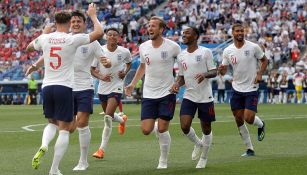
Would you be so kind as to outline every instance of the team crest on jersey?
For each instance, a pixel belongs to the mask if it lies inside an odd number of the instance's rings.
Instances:
[[[88,51],[88,47],[81,47],[81,53],[86,54]]]
[[[168,56],[168,52],[166,51],[162,51],[161,53],[161,57],[164,61]]]
[[[120,61],[122,60],[122,55],[120,54],[117,55],[117,60]]]
[[[245,56],[250,56],[250,52],[251,51],[247,50],[244,52]]]
[[[196,62],[200,62],[201,60],[201,55],[197,55],[196,58]]]

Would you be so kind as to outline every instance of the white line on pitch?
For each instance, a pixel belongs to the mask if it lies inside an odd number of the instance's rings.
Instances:
[[[285,117],[269,118],[265,118],[265,120],[280,120],[297,119],[306,119],[307,117],[306,115],[286,115],[289,116],[293,116],[291,117]],[[37,130],[31,129],[31,127],[46,125],[46,123],[44,124],[38,124],[23,126],[22,128],[23,130],[21,131],[0,131],[0,133],[3,132],[25,132],[29,131],[33,132],[34,131],[39,131]],[[216,121],[216,123],[221,123],[234,122],[234,120],[219,120],[221,121]],[[104,120],[102,120],[92,120],[91,123],[100,122]],[[128,127],[137,127],[141,125],[139,125],[125,125]],[[173,125],[177,125],[181,123],[176,123],[172,122],[169,124]],[[140,119],[129,119],[129,121],[135,121]],[[277,116],[275,115],[265,115],[268,116]],[[90,127],[93,128],[102,128],[100,127]],[[278,115],[281,116],[287,116],[285,115]],[[231,116],[224,116],[227,117],[233,117]],[[192,122],[195,123],[200,123],[198,122]],[[114,126],[112,127],[116,127],[118,126]],[[26,131],[23,131],[24,129]]]

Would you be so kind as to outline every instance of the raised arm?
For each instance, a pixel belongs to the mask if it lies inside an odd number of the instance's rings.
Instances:
[[[91,19],[93,23],[94,27],[94,32],[93,30],[90,34],[89,32],[90,39],[90,42],[92,42],[101,38],[103,34],[103,30],[101,25],[97,17],[96,12],[96,5],[94,3],[90,3],[92,4],[89,4],[87,13],[88,15]]]

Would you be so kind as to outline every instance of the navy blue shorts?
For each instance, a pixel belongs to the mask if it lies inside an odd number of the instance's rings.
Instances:
[[[107,102],[109,98],[115,98],[118,104],[120,103],[122,95],[121,93],[117,93],[113,92],[109,94],[104,95],[106,94],[98,94],[100,102],[103,103],[103,102]]]
[[[286,93],[288,89],[289,88],[281,88],[281,92],[284,93]]]
[[[201,121],[206,122],[212,122],[216,120],[215,117],[214,103],[213,102],[203,103],[197,103],[190,100],[184,98],[181,104],[180,115],[180,116],[187,115],[194,117],[196,113],[196,110],[198,110],[198,117]]]
[[[42,89],[43,100],[43,104],[44,114],[46,118],[48,118],[66,122],[71,122],[73,119],[73,95],[72,88],[66,87],[67,86],[55,85],[50,85],[52,86],[47,86]]]
[[[76,113],[79,112],[86,112],[92,114],[93,112],[93,102],[94,90],[90,89],[89,90],[77,91],[73,91],[74,103],[74,115],[78,114]]]
[[[176,103],[176,95],[174,94],[170,94],[166,96],[161,98],[155,99],[148,98],[144,98],[142,99],[141,114],[141,120],[150,119],[155,119],[160,118],[164,120],[168,121],[172,120],[174,114]]]
[[[258,91],[246,92],[240,92],[233,90],[232,91],[232,95],[230,98],[231,109],[232,111],[240,109],[247,109],[251,110],[255,112],[257,112],[258,96],[259,95]]]
[[[278,89],[274,89],[273,91],[273,95],[279,95],[280,90]]]

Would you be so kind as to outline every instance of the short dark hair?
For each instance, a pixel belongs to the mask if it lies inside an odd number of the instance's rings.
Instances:
[[[72,17],[75,16],[82,18],[84,22],[86,21],[86,17],[85,17],[84,13],[78,10],[76,10],[72,12],[71,15]]]
[[[232,29],[233,31],[235,27],[243,27],[243,22],[241,21],[235,21],[233,25],[232,24]]]
[[[161,17],[157,16],[153,16],[149,19],[152,20],[157,20],[161,23],[159,23],[159,27],[165,29],[166,27],[166,23],[165,22]]]
[[[71,17],[72,17],[70,12],[66,11],[62,11],[55,13],[55,19],[56,23],[60,24],[64,24],[68,23],[71,19]]]
[[[196,27],[192,26],[188,26],[189,29],[190,27],[197,36],[197,38],[198,40],[200,36],[200,32]]]
[[[118,33],[119,34],[120,34],[119,30],[116,28],[112,27],[105,30],[107,31],[104,33],[108,33],[108,31],[114,31]]]

